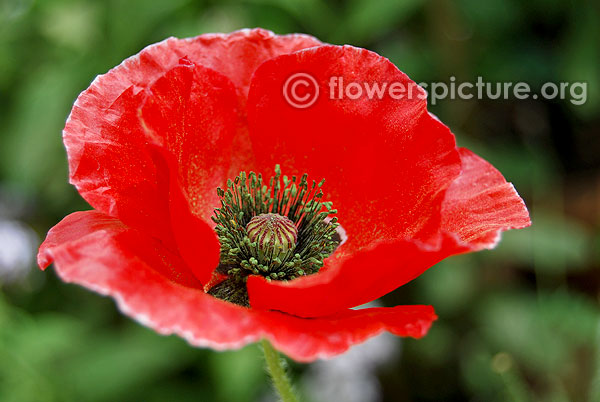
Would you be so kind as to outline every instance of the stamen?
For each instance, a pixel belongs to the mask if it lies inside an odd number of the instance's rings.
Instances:
[[[299,179],[295,176],[282,176],[280,166],[276,164],[275,175],[269,180],[269,186],[263,183],[262,174],[241,172],[234,180],[228,180],[226,189],[217,188],[217,193],[220,198],[220,207],[215,209],[215,214],[212,218],[216,225],[215,229],[221,244],[221,253],[218,271],[235,279],[208,293],[233,302],[241,298],[236,290],[249,274],[261,275],[270,280],[287,280],[316,273],[324,264],[324,260],[337,248],[340,239],[335,230],[338,225],[336,217],[329,217],[338,212],[332,208],[332,202],[322,202],[324,179],[319,182],[313,181],[309,184],[307,174],[303,174]]]

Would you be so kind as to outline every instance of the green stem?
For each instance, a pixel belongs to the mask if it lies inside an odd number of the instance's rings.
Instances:
[[[273,381],[273,384],[279,395],[282,402],[298,402],[298,399],[293,390],[290,381],[287,376],[283,365],[283,361],[276,350],[271,345],[267,340],[263,339],[261,342],[267,366],[267,370]]]

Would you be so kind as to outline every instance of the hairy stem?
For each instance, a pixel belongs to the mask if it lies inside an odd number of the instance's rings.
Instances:
[[[273,384],[279,395],[282,402],[298,402],[298,399],[293,390],[292,386],[283,366],[283,362],[278,353],[267,340],[263,339],[261,342],[266,362],[268,372],[272,379]]]

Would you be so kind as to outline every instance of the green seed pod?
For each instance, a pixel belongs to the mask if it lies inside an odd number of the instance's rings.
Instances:
[[[256,243],[260,253],[270,259],[274,259],[280,256],[284,256],[295,248],[299,231],[291,220],[281,215],[272,213],[256,215],[251,219],[246,228],[248,236],[251,241]]]

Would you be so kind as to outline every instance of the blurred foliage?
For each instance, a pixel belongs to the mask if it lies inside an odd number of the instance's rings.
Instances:
[[[502,100],[442,101],[430,108],[457,133],[459,143],[475,150],[499,168],[513,182],[531,209],[534,225],[529,229],[507,233],[497,250],[458,257],[443,262],[412,283],[383,298],[386,303],[433,304],[441,317],[424,340],[405,341],[402,356],[379,372],[385,401],[600,401],[599,299],[600,229],[600,9],[595,1],[439,0],[334,0],[249,0],[245,1],[137,0],[78,1],[72,0],[1,0],[0,11],[0,218],[24,221],[42,237],[48,228],[69,212],[87,207],[67,181],[66,157],[59,134],[75,97],[92,79],[147,45],[172,35],[180,37],[259,26],[281,33],[305,32],[331,43],[365,46],[389,58],[417,82],[448,81],[451,76],[472,82],[479,74],[487,80],[527,81],[536,89],[545,81],[588,82],[588,102],[578,107],[567,101]],[[119,315],[111,301],[57,280],[52,272],[43,274],[32,269],[21,282],[0,284],[0,401],[260,401],[269,393],[258,348],[252,345],[240,351],[220,353],[190,348],[182,339],[160,336]],[[302,375],[302,366],[295,365],[296,375]]]

